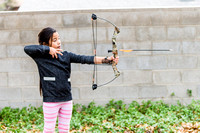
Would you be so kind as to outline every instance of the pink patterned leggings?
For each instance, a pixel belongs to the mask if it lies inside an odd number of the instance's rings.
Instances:
[[[69,101],[65,102],[43,102],[43,106],[44,120],[44,128],[43,133],[54,133],[55,131],[55,127],[57,118],[58,116],[58,125],[59,133],[69,133],[70,126],[70,122],[72,114],[72,105],[73,107],[72,101]]]

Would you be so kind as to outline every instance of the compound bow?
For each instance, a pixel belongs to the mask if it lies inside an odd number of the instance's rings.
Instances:
[[[116,25],[109,21],[103,18],[98,17],[94,14],[93,13],[91,18],[92,20],[92,29],[93,37],[94,51],[94,55],[96,60],[96,56],[97,40],[97,19],[103,20],[113,25],[114,27],[114,32],[112,38],[112,50],[108,50],[108,52],[112,52],[113,53],[113,57],[116,58],[118,56],[118,52],[116,42],[117,33],[118,35],[120,32],[120,30]],[[95,63],[94,66],[93,74],[92,89],[94,90],[98,87],[100,87],[108,84],[115,80],[116,78],[120,76],[120,72],[118,70],[116,66],[117,64],[113,61],[111,62],[115,77],[111,80],[103,84],[99,85],[97,85],[97,66]],[[94,26],[96,23],[96,37],[95,34]],[[95,80],[96,78],[96,82]]]

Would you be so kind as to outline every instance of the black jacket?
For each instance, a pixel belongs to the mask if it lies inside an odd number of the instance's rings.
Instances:
[[[63,56],[58,54],[58,58],[56,60],[55,56],[54,58],[49,54],[49,50],[50,50],[48,46],[40,45],[30,45],[24,47],[24,51],[35,61],[38,67],[39,74],[42,87],[43,98],[43,102],[59,102],[72,100],[71,87],[70,79],[71,69],[71,63],[94,64],[94,56],[90,56],[78,55],[66,51],[62,52]]]

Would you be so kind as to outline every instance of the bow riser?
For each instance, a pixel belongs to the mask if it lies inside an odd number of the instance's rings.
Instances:
[[[118,55],[118,52],[116,42],[116,37],[119,32],[119,29],[118,31],[116,27],[115,30],[113,34],[112,41],[112,47],[113,51],[112,49],[113,56],[115,59]],[[115,76],[116,77],[120,76],[120,72],[118,70],[116,66],[117,65],[113,60],[112,62],[112,66]]]

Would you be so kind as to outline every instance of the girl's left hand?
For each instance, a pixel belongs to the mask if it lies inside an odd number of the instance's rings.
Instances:
[[[117,65],[118,64],[119,58],[119,57],[118,55],[115,59],[112,55],[111,57],[108,57],[108,60],[114,61]]]

